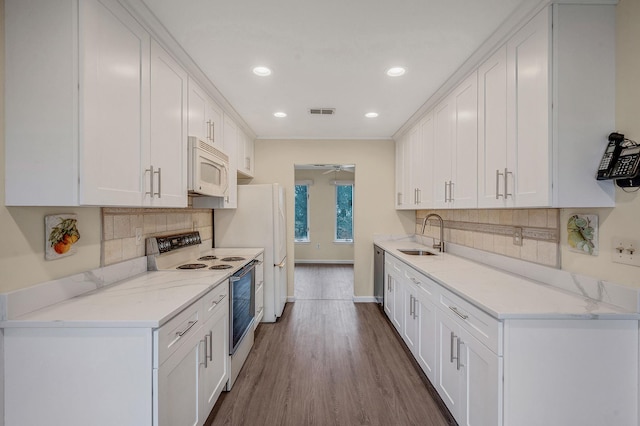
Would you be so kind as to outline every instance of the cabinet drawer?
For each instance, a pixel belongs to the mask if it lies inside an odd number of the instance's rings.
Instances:
[[[222,308],[224,304],[229,304],[229,280],[223,282],[208,293],[202,298],[202,311],[204,316],[203,320],[206,321],[218,310]]]
[[[416,297],[422,300],[429,301],[433,303],[437,303],[437,293],[440,286],[434,281],[423,274],[408,266],[405,266],[404,273],[404,277],[414,284],[418,290]]]
[[[441,287],[439,298],[439,306],[449,316],[456,319],[463,327],[468,332],[495,353],[500,356],[502,355],[502,323],[451,292]]]
[[[186,341],[201,328],[203,321],[201,309],[202,305],[200,299],[181,312],[167,323],[158,329],[154,330],[154,340],[157,347],[154,353],[154,367],[156,368],[160,365]]]

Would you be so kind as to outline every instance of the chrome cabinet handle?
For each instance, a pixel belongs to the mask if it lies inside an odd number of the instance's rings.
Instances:
[[[206,334],[203,342],[202,340],[200,341],[204,343],[204,367],[205,369],[208,368],[207,346],[207,341],[209,336],[207,333],[207,336]]]
[[[454,202],[453,191],[454,183],[451,181],[449,181],[449,202]]]
[[[445,203],[448,202],[447,194],[448,188],[448,183],[449,182],[445,181],[444,197],[444,201]]]
[[[206,337],[204,338],[209,337],[209,361],[213,361],[212,348],[212,330],[210,330],[208,334],[208,335],[204,336]],[[205,357],[206,359],[206,355],[205,353]]]
[[[460,370],[462,365],[461,362],[461,356],[460,349],[461,351],[461,346],[463,343],[459,337],[457,339],[457,346],[456,369],[459,370]]]
[[[414,319],[416,319],[418,318],[417,309],[417,299],[415,296],[413,299],[414,307],[413,312],[414,310]]]
[[[508,170],[506,167],[504,170],[504,196],[505,200],[508,196],[513,196],[513,194],[509,193],[508,190],[508,180],[507,176],[510,174],[513,175],[513,173],[508,171]]]
[[[420,280],[419,282],[415,277],[410,277],[411,281],[418,286],[422,285],[421,284]]]
[[[497,200],[504,195],[500,194],[499,189],[500,185],[499,184],[499,176],[503,176],[502,172],[501,174],[498,168],[496,171],[496,200]],[[506,179],[505,181],[505,186],[506,184]]]
[[[450,337],[450,362],[453,363],[456,358],[455,356],[454,358],[454,339],[456,339],[454,332],[451,332]]]
[[[189,321],[188,324],[187,328],[182,331],[175,332],[178,337],[182,337],[183,336],[199,321],[195,320],[192,320],[194,321]]]
[[[161,175],[161,168],[158,168],[157,172],[153,172],[158,174],[158,191],[155,195],[159,196],[157,197],[160,198],[161,198],[161,184],[162,180]]]
[[[402,205],[402,200],[401,202],[402,197],[402,193],[400,192],[398,192],[397,195],[397,205]]]
[[[449,309],[454,312],[457,316],[464,320],[466,320],[468,319],[468,315],[464,314],[459,311],[457,307],[451,306],[449,306]]]
[[[212,143],[215,143],[215,122],[211,121],[210,120],[210,125],[211,139]]]
[[[413,297],[414,296],[410,295],[410,310],[409,314],[413,317]]]
[[[209,307],[208,312],[209,312],[214,309],[217,305],[218,304],[227,296],[223,294],[216,300],[211,302],[211,306]]]
[[[209,120],[206,122],[207,126],[207,137],[206,135],[207,140],[211,140],[211,120]]]
[[[154,169],[152,165],[151,165],[149,169],[145,169],[145,173],[148,172],[150,173],[150,190],[149,192],[145,192],[145,195],[150,195],[152,199],[153,198],[155,194],[154,193]]]

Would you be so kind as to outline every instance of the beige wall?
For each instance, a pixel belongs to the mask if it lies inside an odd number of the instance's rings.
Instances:
[[[313,182],[309,187],[309,230],[310,242],[295,242],[295,261],[316,261],[327,262],[331,261],[346,262],[353,261],[354,249],[352,243],[339,243],[334,241],[335,223],[335,186],[331,182],[335,180],[354,180],[354,174],[344,171],[333,173],[324,174],[325,170],[295,170],[295,181],[303,180]],[[357,196],[357,190],[354,185],[354,196]]]
[[[287,250],[290,256],[294,253],[294,219],[293,189],[295,180],[294,164],[328,163],[333,164],[356,164],[355,183],[357,194],[354,200],[354,296],[371,296],[373,292],[373,237],[374,233],[395,234],[413,233],[414,212],[397,212],[394,207],[394,145],[392,140],[257,140],[255,146],[256,166],[253,184],[278,182],[285,188],[287,199]],[[293,296],[293,267],[288,270],[289,296]]]
[[[640,267],[613,263],[611,259],[613,250],[612,239],[619,236],[640,240],[640,192],[628,193],[616,188],[616,208],[586,209],[563,209],[560,216],[561,232],[561,259],[562,269],[593,276],[631,286],[640,288]],[[616,129],[630,139],[640,142],[640,0],[621,0],[616,8],[617,20],[616,60]],[[586,256],[569,251],[566,241],[566,225],[568,217],[575,212],[599,214],[599,230],[600,252],[597,257]]]
[[[41,282],[81,272],[98,267],[100,262],[100,208],[10,207],[4,207],[5,194],[4,183],[5,179],[4,148],[4,102],[0,102],[0,234],[2,242],[0,246],[0,293],[25,287]],[[78,227],[81,233],[81,239],[76,243],[77,251],[75,255],[52,261],[44,261],[45,237],[44,215],[75,212],[78,216]],[[2,52],[0,56],[0,99],[4,99],[4,14],[0,18],[0,48]],[[4,12],[4,1],[0,0],[0,9]]]

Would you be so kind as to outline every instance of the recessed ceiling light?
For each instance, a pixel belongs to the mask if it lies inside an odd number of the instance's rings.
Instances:
[[[406,71],[405,68],[401,67],[393,67],[391,68],[386,71],[387,75],[392,77],[396,77],[404,75]]]
[[[378,117],[379,114],[375,112],[369,112],[365,114],[365,117],[370,118],[374,118]]]
[[[278,118],[283,118],[287,116],[288,115],[284,112],[275,112],[273,115]]]
[[[269,68],[262,66],[258,66],[253,69],[253,73],[259,76],[267,76],[271,74],[271,70]]]

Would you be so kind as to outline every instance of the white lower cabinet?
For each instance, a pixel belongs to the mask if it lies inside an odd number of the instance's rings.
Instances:
[[[638,380],[639,341],[637,320],[611,319],[526,319],[496,319],[389,253],[385,253],[385,312],[459,425],[503,426],[628,425],[638,426]]]
[[[13,327],[4,329],[5,393],[5,426],[41,425],[48,424],[76,426],[84,425],[101,426],[188,426],[203,425],[227,382],[229,375],[229,290],[228,280],[216,287],[159,328],[140,327],[136,328],[95,326],[91,327]]]
[[[500,403],[502,376],[502,358],[492,352],[469,333],[461,325],[439,308],[436,312],[438,357],[438,372],[435,387],[450,411],[460,425],[502,425]]]

